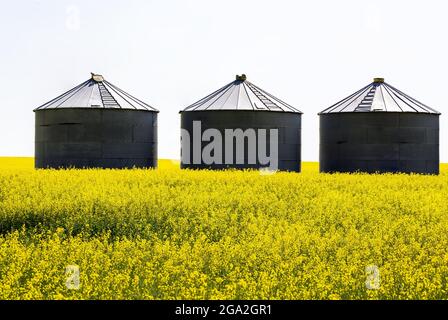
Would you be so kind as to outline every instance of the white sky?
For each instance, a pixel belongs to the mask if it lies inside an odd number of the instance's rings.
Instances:
[[[403,0],[373,1],[338,0],[288,1],[235,0],[219,1],[204,0],[162,1],[60,1],[1,1],[0,19],[0,156],[32,156],[34,152],[34,108],[88,79],[91,71],[102,74],[112,83],[160,110],[159,117],[159,158],[179,158],[180,110],[234,79],[235,74],[247,73],[249,80],[274,95],[303,111],[302,156],[303,161],[318,161],[318,112],[371,82],[373,77],[385,77],[387,82],[441,112],[441,162],[448,162],[448,114],[445,110],[448,72],[448,2],[443,0],[407,1]]]

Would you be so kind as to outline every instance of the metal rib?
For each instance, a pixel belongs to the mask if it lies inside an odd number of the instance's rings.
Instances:
[[[355,96],[363,92],[365,89],[370,87],[372,85],[370,84],[365,87],[352,94],[336,103],[320,112],[321,113],[329,113],[336,108],[340,106],[345,102]]]
[[[79,89],[84,86],[84,85],[90,81],[91,80],[88,80],[71,89],[67,91],[55,98],[36,108],[35,110],[44,109],[45,106],[50,104],[60,99],[66,95],[69,94],[74,91]]]
[[[123,90],[119,88],[113,84],[107,81],[103,81],[107,84],[113,88],[120,92],[124,95],[138,104],[142,107],[149,111],[157,111],[158,113],[158,110],[146,103],[128,93]]]

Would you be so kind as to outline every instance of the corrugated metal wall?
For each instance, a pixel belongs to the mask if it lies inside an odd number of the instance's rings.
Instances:
[[[278,169],[284,171],[291,171],[300,172],[301,168],[301,114],[297,113],[261,111],[231,111],[220,110],[218,111],[185,111],[181,113],[181,128],[186,129],[190,135],[190,144],[192,144],[193,134],[193,121],[201,121],[202,127],[202,132],[209,128],[213,128],[218,129],[224,138],[224,129],[235,129],[239,128],[245,130],[250,128],[257,129],[278,129]],[[190,164],[181,163],[181,168],[200,169],[208,168],[213,169],[235,168],[239,169],[252,168],[256,169],[266,167],[257,162],[257,164],[247,164],[247,154],[243,164],[236,164],[235,151],[233,165],[217,164],[210,165],[203,163],[197,164],[193,164],[193,157],[191,153],[190,158]],[[208,144],[208,142],[203,142],[202,147]],[[183,146],[187,141],[182,141]],[[247,145],[244,149],[247,150]]]
[[[356,113],[333,113],[320,115],[320,172],[393,172],[439,174],[439,115],[435,114],[388,112],[360,112]]]
[[[69,167],[82,168],[130,168],[134,167],[145,168],[157,166],[157,112],[152,112],[135,110],[65,108],[61,109],[38,110],[35,114],[35,168],[65,168]]]

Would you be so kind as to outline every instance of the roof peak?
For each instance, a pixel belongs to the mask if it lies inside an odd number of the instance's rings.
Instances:
[[[248,81],[246,81],[246,74],[236,75],[236,80],[229,83],[181,111],[210,111],[221,110],[244,111],[264,111],[301,113],[300,111],[288,104],[272,95]]]
[[[236,75],[236,81],[246,81],[247,77],[246,74],[242,74],[240,75]]]
[[[384,83],[385,81],[385,79],[383,78],[374,78],[373,81],[373,83]]]
[[[92,72],[91,73],[91,79],[96,82],[102,82],[104,81],[104,77],[102,75],[96,74]]]
[[[404,112],[421,113],[440,114],[439,112],[413,98],[396,88],[385,82],[383,78],[374,78],[373,82],[349,96],[326,109],[318,114],[353,112]]]
[[[123,109],[149,111],[158,112],[156,109],[136,98],[109,82],[105,80],[103,76],[92,72],[90,78],[82,83],[52,100],[34,110],[50,109],[79,108],[89,109],[91,108],[110,109]]]

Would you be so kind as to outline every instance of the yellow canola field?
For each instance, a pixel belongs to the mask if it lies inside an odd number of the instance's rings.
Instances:
[[[344,174],[319,174],[317,163],[304,163],[302,173],[261,174],[257,171],[200,171],[178,170],[178,163],[162,160],[158,170],[34,170],[31,158],[0,159],[0,299],[447,299],[448,292],[448,168],[443,166],[441,176]],[[75,266],[78,271],[66,273],[67,266]]]

